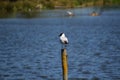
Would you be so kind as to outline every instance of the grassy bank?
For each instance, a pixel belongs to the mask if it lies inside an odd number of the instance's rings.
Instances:
[[[57,7],[72,8],[82,6],[80,7],[85,6],[83,7],[88,6],[93,6],[100,5],[98,6],[109,5],[120,5],[120,0],[1,0],[0,3],[0,9],[2,10],[6,9],[4,10],[11,11],[29,11],[30,9],[33,10],[37,8],[38,9],[53,9]]]
[[[120,3],[120,0],[0,0],[0,14],[1,12],[0,16],[7,15],[8,13],[8,15],[12,13],[12,14],[18,12],[25,14],[29,14],[30,12],[34,12],[44,9],[48,9],[63,8],[70,8],[81,7],[96,6],[105,6],[105,5],[109,6],[114,5],[118,5],[119,7]]]

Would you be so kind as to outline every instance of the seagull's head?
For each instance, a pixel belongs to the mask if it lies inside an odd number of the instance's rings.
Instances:
[[[59,37],[65,35],[64,33],[60,33]]]

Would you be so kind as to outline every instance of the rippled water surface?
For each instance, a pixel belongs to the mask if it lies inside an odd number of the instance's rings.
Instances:
[[[20,19],[16,18],[10,19],[0,19],[0,80],[62,80],[61,58],[61,45],[59,41],[59,36],[58,38],[59,33],[64,32],[68,36],[69,40],[69,44],[67,47],[68,58],[69,72],[68,74],[69,80],[120,80],[120,10],[107,10],[103,12],[100,16],[95,16],[95,17],[84,14],[86,15],[79,14],[79,9],[73,11],[80,15],[76,15],[72,17],[64,16],[54,16],[54,18],[50,17],[46,17],[29,19],[23,19],[25,18]],[[57,15],[61,13],[54,13],[51,9],[50,14],[55,14]],[[84,10],[81,11],[84,12]]]

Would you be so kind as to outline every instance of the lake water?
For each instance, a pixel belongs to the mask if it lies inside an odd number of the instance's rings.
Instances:
[[[68,61],[68,65],[69,69],[68,76],[69,80],[120,80],[120,10],[118,9],[102,10],[102,13],[100,10],[96,10],[102,15],[98,16],[89,16],[89,14],[93,10],[89,8],[77,9],[70,10],[75,13],[75,14],[76,15],[71,17],[66,15],[66,10],[48,10],[44,11],[37,15],[40,17],[33,18],[27,19],[29,18],[20,18],[20,14],[19,16],[18,14],[16,18],[12,18],[0,19],[0,80],[62,80],[62,76],[61,55],[61,44],[60,44],[58,35],[62,32],[64,32],[68,38],[69,39],[69,43],[67,47]]]

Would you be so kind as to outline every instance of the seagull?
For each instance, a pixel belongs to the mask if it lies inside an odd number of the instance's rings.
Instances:
[[[68,45],[68,38],[64,35],[66,34],[62,33],[59,35],[60,40],[63,45],[65,45],[65,48],[67,43]]]
[[[67,11],[67,13],[69,16],[73,16],[74,15],[71,11]]]

